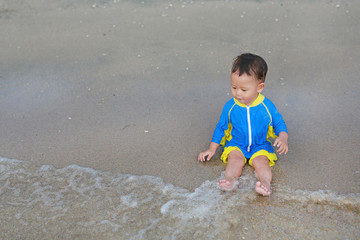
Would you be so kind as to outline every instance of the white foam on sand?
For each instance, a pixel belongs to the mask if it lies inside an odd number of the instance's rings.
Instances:
[[[217,179],[205,182],[193,192],[164,183],[161,178],[150,176],[140,176],[108,173],[73,165],[58,170],[50,165],[35,166],[27,162],[0,158],[0,210],[2,217],[1,238],[46,238],[52,236],[60,236],[66,238],[78,236],[83,240],[89,236],[98,238],[102,237],[128,239],[160,239],[196,238],[201,239],[226,239],[237,236],[248,238],[257,237],[274,237],[285,240],[290,230],[295,239],[305,238],[312,239],[319,237],[336,236],[340,238],[354,238],[360,234],[357,227],[360,222],[360,194],[341,195],[328,191],[314,191],[285,189],[280,186],[275,186],[274,192],[270,198],[259,197],[252,189],[256,181],[254,175],[245,173],[240,179],[239,189],[234,192],[222,192],[216,185]]]

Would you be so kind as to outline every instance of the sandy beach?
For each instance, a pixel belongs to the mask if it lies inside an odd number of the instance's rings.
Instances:
[[[32,0],[28,1],[1,0],[0,6],[0,157],[23,160],[39,165],[52,165],[59,168],[74,164],[99,170],[138,175],[160,176],[166,182],[192,191],[206,181],[218,178],[226,166],[219,161],[219,151],[214,160],[207,163],[198,163],[197,154],[207,148],[223,106],[230,97],[230,69],[233,58],[244,51],[262,55],[269,65],[264,95],[273,101],[285,119],[289,130],[289,153],[281,157],[273,169],[274,183],[294,189],[313,190],[331,190],[338,193],[360,193],[360,152],[359,148],[360,90],[359,72],[360,66],[360,5],[358,1],[164,1],[73,0],[51,1]]]

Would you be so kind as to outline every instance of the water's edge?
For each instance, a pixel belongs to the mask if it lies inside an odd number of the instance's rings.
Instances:
[[[286,189],[278,185],[274,187],[274,192],[270,198],[259,197],[252,191],[256,180],[252,174],[245,173],[241,178],[240,188],[235,192],[223,193],[216,186],[216,180],[205,182],[193,192],[164,183],[160,177],[115,174],[73,165],[60,169],[47,165],[34,167],[30,162],[0,158],[0,209],[1,215],[0,234],[2,239],[35,239],[56,238],[79,239],[240,239],[247,239],[275,237],[279,239],[316,239],[320,238],[335,239],[357,239],[360,235],[360,194],[340,195],[330,191],[310,191]]]

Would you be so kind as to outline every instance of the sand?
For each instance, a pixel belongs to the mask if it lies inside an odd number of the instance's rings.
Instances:
[[[273,170],[275,183],[294,189],[316,190],[321,189],[344,193],[360,192],[360,153],[359,148],[360,130],[358,122],[360,115],[359,79],[360,55],[360,3],[353,1],[142,1],[99,0],[87,1],[73,0],[51,1],[33,0],[27,1],[1,0],[0,8],[0,156],[29,161],[37,165],[50,165],[61,167],[73,164],[118,173],[159,176],[169,183],[192,190],[207,180],[218,178],[226,166],[218,160],[220,152],[209,163],[198,163],[197,154],[207,148],[223,106],[230,97],[230,69],[233,58],[244,51],[262,55],[269,66],[264,94],[274,102],[286,121],[289,131],[290,153],[281,157]]]

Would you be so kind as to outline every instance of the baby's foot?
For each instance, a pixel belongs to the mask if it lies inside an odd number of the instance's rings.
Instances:
[[[219,186],[221,190],[226,191],[230,191],[234,190],[238,187],[239,183],[238,181],[231,182],[225,179],[218,181],[218,186]]]
[[[256,184],[256,185],[255,189],[258,194],[260,194],[264,196],[269,196],[271,193],[270,187],[268,188],[263,185],[259,180]]]

